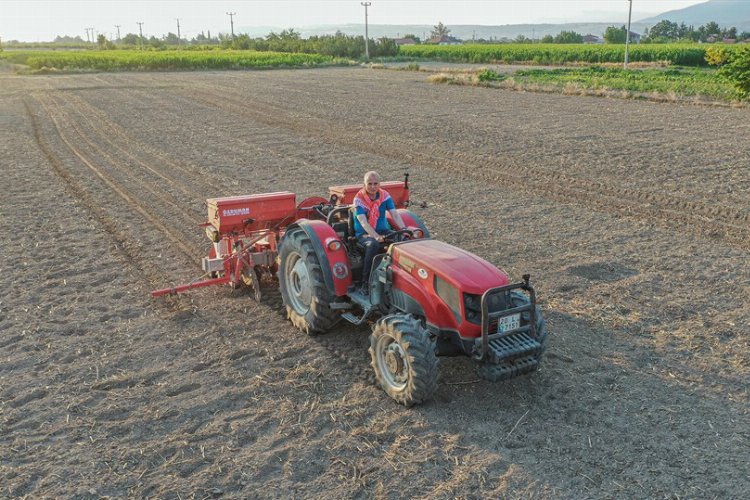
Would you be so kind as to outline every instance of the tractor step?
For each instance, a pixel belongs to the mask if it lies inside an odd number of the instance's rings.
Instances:
[[[540,343],[524,332],[517,333],[489,341],[489,362],[495,364],[514,358],[527,357],[536,358],[542,347]]]
[[[362,316],[360,317],[350,312],[342,313],[340,316],[349,322],[355,325],[361,325],[365,323],[368,319],[373,311],[374,308],[370,308],[365,310]]]

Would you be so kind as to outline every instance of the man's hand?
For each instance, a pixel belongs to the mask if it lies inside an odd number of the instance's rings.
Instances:
[[[383,235],[378,234],[376,238],[375,237],[376,241],[377,241],[381,243],[384,242],[385,239]]]

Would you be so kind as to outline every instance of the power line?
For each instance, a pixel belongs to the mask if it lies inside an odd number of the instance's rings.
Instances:
[[[368,22],[368,7],[371,6],[371,2],[361,2],[361,5],[365,7],[365,49],[366,51],[365,56],[369,61],[369,45]]]
[[[140,40],[141,50],[143,50],[143,43],[142,24],[143,26],[144,22],[137,22],[135,23],[139,25],[139,28]]]
[[[237,15],[236,14],[236,12],[227,12],[227,15],[230,16],[231,32],[231,36],[233,40],[235,38],[234,34],[233,23],[233,16]]]
[[[629,0],[629,11],[628,24],[626,34],[626,45],[625,52],[624,69],[626,69],[629,61],[629,49],[630,33],[631,27],[632,5],[632,0]]]

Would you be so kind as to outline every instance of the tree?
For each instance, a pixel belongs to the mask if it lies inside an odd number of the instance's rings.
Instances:
[[[546,44],[554,43],[555,42],[555,38],[551,35],[550,34],[543,36],[541,39],[541,43]]]
[[[444,25],[440,21],[437,26],[434,26],[434,28],[431,33],[431,38],[446,36],[450,33],[450,29],[449,29]]]
[[[561,31],[558,35],[554,37],[554,43],[565,44],[570,44],[583,43],[583,36],[580,34],[573,31]]]
[[[620,28],[613,26],[611,26],[606,29],[604,34],[604,38],[607,43],[614,44],[621,44],[625,43],[626,39],[626,29],[624,25]]]
[[[115,48],[114,44],[110,41],[106,39],[105,35],[101,34],[99,34],[97,38],[97,44],[100,50],[110,50]]]
[[[158,49],[162,49],[166,47],[166,44],[161,40],[152,35],[148,40],[147,44],[154,48]]]
[[[169,33],[163,38],[164,42],[168,45],[179,45],[180,41],[177,36],[177,35],[171,32],[167,32]]]
[[[720,35],[721,33],[721,29],[717,22],[712,21],[712,22],[707,23],[704,27],[705,35],[706,33],[706,38],[712,35]]]
[[[723,34],[725,38],[734,39],[738,38],[737,37],[737,29],[736,27],[732,27],[731,29],[725,30]]]
[[[287,30],[282,30],[282,31],[279,35],[279,37],[283,40],[300,40],[300,34],[299,32],[295,32],[293,28],[291,28]]]
[[[677,23],[666,20],[661,20],[649,30],[649,38],[654,39],[658,39],[675,40],[679,38],[680,34],[680,27]]]
[[[744,47],[728,54],[728,62],[720,67],[719,74],[731,82],[738,91],[741,96],[746,98],[750,96],[750,47]]]
[[[56,36],[52,43],[69,44],[80,44],[84,43],[83,39],[79,36],[73,37],[67,36]]]
[[[140,41],[140,37],[137,34],[129,33],[123,37],[121,41],[123,44],[128,45],[139,45]]]

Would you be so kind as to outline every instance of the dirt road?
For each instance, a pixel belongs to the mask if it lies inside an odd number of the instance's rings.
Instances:
[[[750,294],[750,111],[427,84],[422,73],[359,69],[0,77],[0,167],[4,181],[0,217],[0,497],[223,497],[743,498],[749,492],[750,420],[748,413]],[[441,358],[441,380],[435,401],[409,410],[396,405],[373,385],[366,352],[368,329],[343,326],[327,335],[311,339],[292,328],[271,285],[259,306],[244,292],[211,288],[175,298],[151,300],[147,291],[194,279],[209,242],[196,225],[204,220],[204,198],[290,189],[299,197],[326,194],[329,185],[358,182],[363,172],[375,168],[392,181],[410,171],[417,210],[436,237],[477,253],[517,277],[528,271],[538,288],[551,334],[544,366],[534,375],[496,384],[478,381],[467,358]]]

